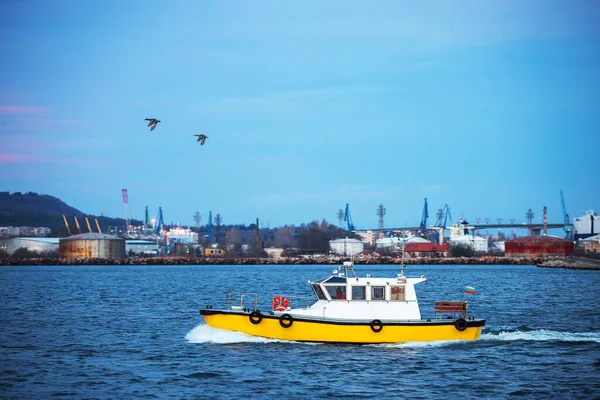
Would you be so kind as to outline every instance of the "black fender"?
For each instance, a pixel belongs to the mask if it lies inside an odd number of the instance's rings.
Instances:
[[[249,314],[249,319],[252,324],[260,324],[263,318],[262,314],[257,309]]]
[[[370,322],[370,328],[371,328],[373,332],[377,333],[381,331],[383,328],[383,323],[380,321],[382,320],[375,319]]]
[[[279,322],[282,327],[287,328],[291,327],[294,321],[293,317],[289,314],[286,313],[286,314],[281,315],[279,319]]]
[[[454,325],[457,330],[462,332],[463,331],[467,329],[468,325],[468,323],[466,319],[462,318],[459,318],[454,321]]]

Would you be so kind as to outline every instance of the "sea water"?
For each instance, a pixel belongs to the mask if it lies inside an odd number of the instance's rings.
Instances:
[[[434,300],[468,300],[470,314],[488,321],[478,342],[405,343],[378,345],[309,344],[265,339],[207,327],[197,310],[206,306],[225,307],[228,291],[258,293],[260,310],[270,310],[272,295],[312,296],[306,280],[327,277],[335,266],[96,266],[4,267],[0,269],[0,398],[102,398],[119,399],[142,398],[270,398],[294,399],[315,398],[394,398],[429,399],[454,397],[465,398],[600,398],[600,272],[541,268],[533,266],[407,266],[407,276],[426,275],[428,282],[416,286],[423,317],[432,317]],[[399,271],[397,265],[355,266],[358,276],[395,276]],[[476,295],[464,295],[466,284],[475,287]]]

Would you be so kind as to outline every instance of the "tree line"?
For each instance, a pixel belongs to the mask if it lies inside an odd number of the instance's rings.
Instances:
[[[318,220],[296,226],[291,224],[276,228],[259,228],[257,244],[256,224],[244,225],[220,225],[220,234],[216,235],[213,242],[206,239],[207,226],[191,229],[199,233],[200,243],[206,245],[217,243],[221,245],[227,244],[235,251],[241,251],[243,245],[248,245],[252,248],[267,248],[272,247],[288,249],[295,248],[315,252],[325,252],[329,250],[329,241],[335,239],[355,236],[323,219],[319,222]]]

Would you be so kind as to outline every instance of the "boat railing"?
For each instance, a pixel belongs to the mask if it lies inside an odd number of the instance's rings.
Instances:
[[[228,309],[233,310],[240,310],[249,309],[256,310],[258,307],[258,297],[257,293],[239,292],[228,292]],[[246,301],[251,301],[252,306],[246,305]]]
[[[467,315],[467,301],[436,301],[434,304],[434,309],[436,317],[442,318],[444,314],[453,316],[459,315],[465,319]]]
[[[273,304],[272,311],[282,311],[293,308],[308,308],[319,300],[313,297],[289,296],[281,296],[273,295]]]

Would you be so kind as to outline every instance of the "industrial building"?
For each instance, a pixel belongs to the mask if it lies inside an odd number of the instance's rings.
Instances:
[[[412,243],[432,243],[422,237],[416,236],[406,238],[396,237],[389,237],[377,239],[375,243],[377,250],[382,251],[401,251],[403,241],[405,245]]]
[[[574,240],[583,239],[600,233],[600,216],[592,210],[588,210],[584,216],[574,219],[573,230],[574,230]]]
[[[142,255],[142,254],[149,255],[154,255],[158,254],[159,250],[159,246],[156,241],[140,240],[126,240],[125,249],[127,254]]]
[[[472,225],[471,227],[468,222],[461,219],[458,224],[453,224],[449,229],[451,233],[449,239],[449,243],[455,246],[458,245],[472,248],[477,253],[488,253],[488,239],[474,235],[475,229]]]
[[[59,238],[26,237],[17,237],[13,238],[0,240],[0,249],[4,249],[11,255],[17,250],[21,248],[25,248],[30,251],[34,251],[38,253],[51,252],[57,251],[59,247]]]
[[[523,257],[558,256],[569,256],[573,254],[574,242],[553,236],[527,236],[505,241],[505,255],[508,257]]]
[[[51,229],[47,227],[35,227],[23,226],[19,227],[9,226],[0,226],[0,237],[32,236],[41,237],[46,237],[51,233]]]
[[[59,257],[65,259],[109,258],[121,258],[126,256],[125,247],[125,240],[116,236],[97,233],[83,233],[59,240]]]
[[[578,240],[576,243],[577,248],[581,249],[586,252],[596,253],[600,253],[600,234],[588,237],[587,238]]]
[[[209,247],[204,248],[204,255],[207,257],[225,257],[227,254],[226,249],[225,249],[221,247],[217,244],[214,244]]]
[[[165,235],[167,239],[167,245],[178,243],[185,244],[198,244],[199,234],[195,232],[188,228],[176,227],[166,232]]]
[[[378,235],[378,231],[369,230],[365,230],[367,231],[356,231],[356,237],[361,239],[362,241],[368,245],[373,245]]]
[[[364,250],[364,243],[358,239],[345,238],[341,239],[337,239],[329,241],[330,248],[335,254],[340,255],[346,256],[355,255],[359,253]]]
[[[424,243],[410,243],[406,244],[404,251],[408,256],[413,257],[443,257],[447,256],[448,245],[442,245],[431,242],[426,242]]]

